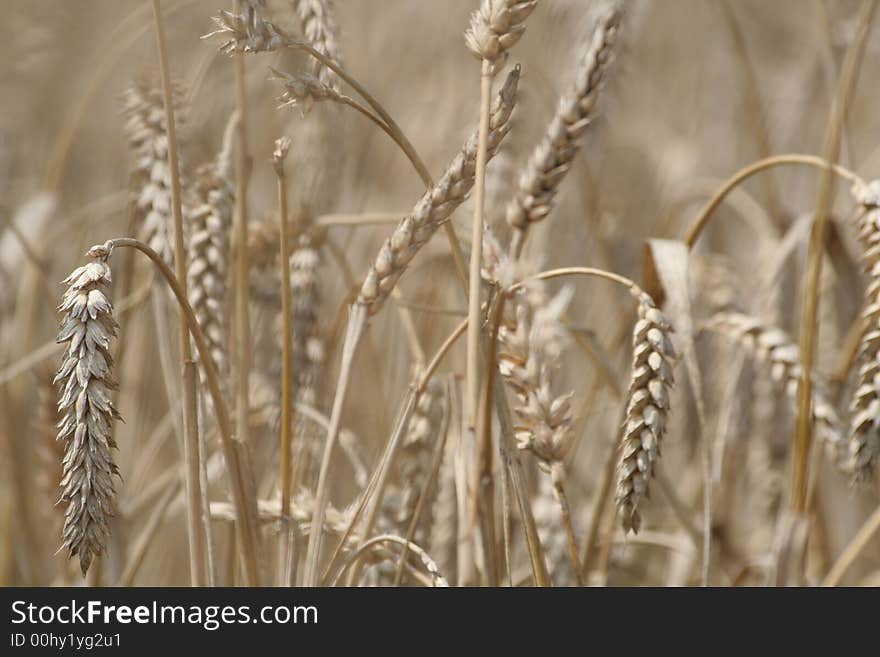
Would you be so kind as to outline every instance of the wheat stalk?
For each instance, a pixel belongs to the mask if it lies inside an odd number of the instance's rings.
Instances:
[[[104,553],[110,532],[109,521],[116,511],[114,476],[119,474],[111,451],[117,447],[112,434],[113,421],[121,418],[111,399],[111,391],[117,387],[112,375],[113,361],[110,346],[118,331],[110,298],[111,272],[107,262],[108,252],[93,248],[89,253],[93,261],[73,271],[64,281],[68,288],[59,307],[64,316],[56,342],[68,345],[54,380],[62,392],[57,406],[62,416],[57,439],[65,444],[60,502],[67,504],[62,541],[70,557],[78,556],[83,577],[88,570],[93,558]]]
[[[523,23],[536,6],[536,0],[483,0],[480,9],[473,14],[464,38],[468,47],[481,62],[480,81],[480,111],[475,158],[474,207],[468,286],[468,316],[466,364],[465,422],[470,431],[475,433],[479,401],[480,335],[482,246],[483,241],[486,167],[490,157],[490,102],[494,77],[507,58],[507,52],[521,37],[525,29]],[[478,435],[478,444],[487,445],[485,434]],[[481,455],[477,458],[487,459],[488,455]],[[484,422],[479,431],[483,432]]]
[[[565,487],[564,455],[570,444],[572,426],[571,393],[558,394],[554,393],[553,376],[558,368],[560,357],[567,343],[567,332],[560,319],[571,299],[572,288],[563,288],[554,298],[549,298],[540,280],[528,279],[511,289],[507,305],[513,310],[502,318],[498,334],[499,351],[496,364],[506,384],[514,394],[518,402],[513,409],[516,420],[514,434],[517,448],[533,455],[551,483],[555,500],[561,512],[575,579],[581,585],[581,571]],[[506,288],[513,286],[516,278],[517,263],[503,251],[489,229],[484,231],[484,277]]]

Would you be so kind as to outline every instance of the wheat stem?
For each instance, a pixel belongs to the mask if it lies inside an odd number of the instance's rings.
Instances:
[[[245,486],[239,451],[236,447],[228,407],[224,398],[217,369],[206,338],[200,327],[183,288],[172,271],[156,251],[142,242],[131,238],[115,238],[102,246],[110,252],[117,247],[135,248],[149,258],[169,285],[195,344],[202,365],[216,415],[225,460],[231,483],[233,503],[236,513],[236,534],[241,545],[241,554],[245,580],[248,585],[255,583],[257,570],[256,551],[256,538],[250,532],[254,527],[252,519],[256,517],[256,498],[248,494],[253,492]]]
[[[473,220],[469,276],[469,281],[467,351],[465,414],[465,423],[470,432],[474,432],[479,398],[480,305],[480,294],[485,192],[485,178],[487,159],[487,144],[489,125],[489,113],[493,75],[491,62],[484,59],[481,66],[480,103],[480,111],[476,157],[476,168],[474,188],[475,207]]]
[[[353,359],[366,327],[367,311],[365,306],[356,303],[351,306],[341,360],[340,371],[331,414],[330,422],[325,441],[315,499],[314,526],[321,528],[326,513],[330,463],[341,424],[341,417],[350,378]],[[322,538],[322,531],[315,531],[310,534],[305,560],[304,586],[316,586],[318,582],[318,567]]]
[[[816,337],[818,332],[817,321],[819,302],[819,281],[821,276],[826,230],[833,198],[832,165],[839,157],[843,122],[854,89],[868,34],[877,5],[876,0],[865,0],[861,8],[855,37],[847,52],[838,89],[832,106],[825,146],[825,163],[817,195],[816,212],[810,240],[801,323],[801,377],[798,389],[798,416],[794,445],[792,483],[792,506],[796,514],[804,514],[806,507],[808,470],[810,449],[812,440],[812,382]]]
[[[250,290],[247,246],[248,226],[248,213],[247,196],[251,162],[248,150],[246,73],[244,55],[239,53],[234,59],[235,95],[235,105],[239,121],[237,127],[238,145],[235,164],[235,206],[234,227],[236,247],[235,282],[236,387],[235,391],[236,407],[235,436],[243,456],[242,466],[247,474],[243,484],[253,489],[254,485],[250,471],[249,442],[249,413],[251,333],[249,305]],[[255,538],[255,547],[259,549],[259,533],[256,527],[250,527],[247,532]],[[234,0],[233,7],[237,14],[240,6],[240,0]]]
[[[284,585],[284,565],[291,548],[291,532],[284,529],[289,521],[290,501],[292,487],[291,478],[291,449],[293,425],[293,335],[292,318],[291,275],[289,263],[290,251],[288,240],[288,228],[289,220],[284,160],[290,148],[290,140],[285,137],[276,141],[276,147],[273,157],[273,163],[276,176],[279,214],[282,321],[282,381],[280,447],[281,529],[278,575],[282,578],[278,585]]]
[[[794,153],[774,156],[762,159],[744,167],[730,177],[704,206],[686,233],[684,238],[688,248],[693,248],[713,214],[730,192],[749,178],[760,172],[780,166],[798,165],[816,168],[821,171],[830,170],[841,179],[855,186],[864,187],[864,181],[855,173],[836,163],[830,163],[825,159],[817,156]]]
[[[847,545],[822,582],[822,586],[829,587],[837,586],[848,569],[870,543],[875,534],[880,530],[880,506],[878,506]]]
[[[197,380],[195,368],[187,366],[192,362],[189,334],[185,319],[180,320],[180,347],[182,367],[184,440],[185,474],[187,497],[187,520],[190,550],[190,562],[191,582],[192,586],[201,586],[205,583],[206,563],[206,539],[201,522],[201,504],[198,426],[198,415]],[[172,209],[174,228],[174,260],[177,279],[184,285],[186,280],[186,254],[184,242],[180,179],[174,111],[170,77],[160,0],[153,0],[152,4],[160,68],[168,144],[168,165],[170,170]]]
[[[555,464],[558,466],[553,469],[552,476],[554,492],[560,507],[564,529],[566,534],[570,558],[578,586],[583,586],[583,576],[578,554],[577,544],[571,519],[569,504],[564,485],[564,473],[563,475],[561,464]]]

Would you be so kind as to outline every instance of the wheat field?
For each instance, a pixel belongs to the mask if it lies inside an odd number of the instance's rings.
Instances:
[[[880,117],[872,106],[880,81],[880,37],[875,0],[338,0],[5,0],[0,30],[0,582],[7,586],[880,586],[880,180]]]

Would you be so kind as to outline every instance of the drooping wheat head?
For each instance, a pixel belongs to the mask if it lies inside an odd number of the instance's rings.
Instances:
[[[114,478],[119,473],[111,451],[117,447],[112,434],[113,421],[121,418],[110,396],[117,385],[112,376],[113,360],[109,347],[118,330],[110,300],[111,272],[107,263],[108,251],[102,247],[95,247],[89,252],[93,261],[75,270],[63,282],[69,286],[58,309],[64,315],[57,342],[67,346],[55,380],[60,389],[59,411],[62,415],[58,436],[65,446],[60,502],[67,504],[63,536],[63,543],[70,557],[78,555],[83,576],[87,571],[94,557],[104,553],[110,531],[109,522],[116,510]]]
[[[676,356],[671,340],[672,326],[648,294],[633,286],[631,292],[638,302],[638,319],[633,330],[633,349],[631,377],[627,393],[626,410],[617,471],[616,501],[624,530],[638,532],[641,524],[639,502],[649,494],[649,486],[660,451],[670,405],[670,392],[674,382],[672,362]]]
[[[770,366],[771,378],[783,386],[786,394],[792,403],[796,403],[798,383],[801,375],[800,349],[782,329],[768,326],[756,318],[739,313],[719,313],[711,318],[704,326],[708,329],[718,331],[728,335],[741,343],[753,353],[758,360]],[[840,465],[845,465],[841,459],[845,440],[845,430],[832,403],[829,399],[823,382],[816,377],[813,387],[812,411],[816,437],[833,459]]]

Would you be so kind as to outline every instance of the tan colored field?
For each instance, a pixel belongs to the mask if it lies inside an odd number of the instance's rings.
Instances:
[[[222,8],[206,0],[30,0],[4,3],[0,39],[0,577],[3,585],[714,586],[880,584],[880,181],[880,118],[874,103],[880,83],[877,0],[444,0],[241,0]]]

